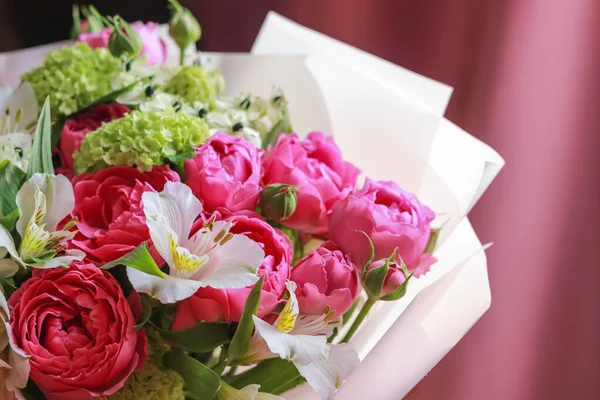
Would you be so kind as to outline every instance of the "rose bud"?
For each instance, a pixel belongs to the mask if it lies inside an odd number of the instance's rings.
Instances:
[[[352,305],[360,293],[360,283],[357,269],[350,261],[337,247],[333,242],[326,242],[299,261],[292,271],[291,279],[297,284],[296,294],[298,299],[300,312],[306,315],[319,315],[328,307],[335,312],[334,318],[341,317]]]
[[[418,267],[425,268],[433,264],[431,255],[424,254],[431,232],[430,224],[435,216],[434,212],[428,207],[420,203],[416,196],[403,190],[397,183],[389,181],[375,181],[367,178],[363,188],[351,194],[334,206],[329,225],[329,238],[338,245],[344,253],[350,254],[352,260],[360,269],[366,263],[371,253],[370,241],[363,235],[365,234],[372,240],[375,254],[373,259],[377,260],[387,258],[397,248],[397,260],[402,259],[410,270]]]
[[[259,206],[265,218],[276,221],[282,221],[290,217],[294,212],[296,208],[297,202],[296,187],[288,184],[273,184],[267,186],[262,190],[260,198]]]
[[[169,21],[169,34],[177,44],[181,51],[181,60],[183,60],[184,54],[184,50],[190,45],[198,41],[201,36],[201,28],[198,22],[189,9],[183,7],[175,0],[169,0],[173,8],[171,19]]]
[[[134,30],[130,24],[129,24],[119,16],[115,16],[112,21],[113,25],[112,28],[112,32],[109,39],[108,47],[112,55],[116,57],[120,57],[123,55],[130,55],[131,57],[135,57],[140,54],[143,46],[142,40],[139,34]]]

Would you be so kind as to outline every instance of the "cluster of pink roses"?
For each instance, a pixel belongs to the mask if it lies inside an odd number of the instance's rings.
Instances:
[[[389,257],[394,249],[411,271],[425,272],[434,259],[423,254],[429,238],[434,213],[395,183],[367,180],[362,189],[357,188],[359,169],[344,160],[333,139],[314,131],[302,140],[296,134],[282,135],[275,145],[263,151],[241,138],[218,133],[196,149],[195,157],[184,162],[185,182],[204,206],[204,214],[194,224],[192,235],[209,217],[233,222],[231,233],[245,235],[260,245],[266,256],[257,273],[264,278],[257,317],[267,317],[282,302],[288,280],[295,281],[300,313],[319,316],[328,307],[338,318],[348,311],[360,293],[361,283],[359,274],[371,253],[371,245],[363,232],[372,239],[376,260]],[[67,176],[72,176],[75,204],[72,216],[77,218],[77,235],[66,243],[67,248],[84,251],[85,259],[69,268],[38,271],[10,297],[11,323],[17,345],[31,356],[31,376],[48,399],[78,399],[109,395],[117,391],[131,372],[143,365],[148,353],[144,330],[137,332],[133,329],[140,304],[135,290],[126,300],[123,290],[110,274],[96,268],[121,257],[143,243],[148,243],[150,253],[160,267],[164,262],[152,244],[142,205],[142,193],[160,192],[168,181],[180,181],[180,176],[168,166],[156,166],[149,172],[139,172],[135,167],[114,167],[73,176],[72,157],[85,135],[103,123],[122,116],[129,111],[125,106],[114,104],[97,107],[66,122],[58,151]],[[192,296],[178,303],[172,329],[177,330],[192,326],[198,321],[239,321],[252,286],[238,289],[201,288]],[[297,205],[292,215],[279,223],[297,231],[300,237],[315,237],[326,242],[293,265],[294,245],[288,236],[256,212],[262,188],[272,184],[288,184],[296,187]],[[404,274],[393,264],[385,281],[384,290],[390,292],[404,281]]]

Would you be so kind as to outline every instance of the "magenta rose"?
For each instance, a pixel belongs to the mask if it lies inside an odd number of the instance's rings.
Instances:
[[[401,189],[397,183],[389,181],[375,181],[367,179],[363,188],[352,194],[338,204],[333,211],[329,227],[330,239],[338,245],[344,253],[348,253],[356,265],[361,269],[370,256],[370,246],[366,237],[359,230],[365,232],[373,242],[375,250],[375,260],[388,258],[397,246],[398,254],[411,270],[415,268],[422,262],[421,268],[428,266],[433,262],[432,257],[423,254],[430,235],[430,224],[435,216],[434,212],[426,206],[420,203],[416,196]]]
[[[62,167],[57,171],[69,177],[74,176],[74,168],[73,153],[79,149],[84,138],[88,133],[95,130],[100,127],[102,123],[112,121],[112,120],[122,118],[125,114],[130,112],[130,109],[123,105],[119,104],[103,104],[91,108],[85,112],[68,119],[65,124],[62,130],[60,142],[57,151],[61,161]]]
[[[72,264],[69,268],[35,269],[32,278],[28,280],[10,297],[8,304],[12,310],[10,323],[16,344],[30,355],[30,377],[37,385],[48,400],[81,400],[99,397],[104,398],[120,389],[129,375],[135,370],[142,367],[147,357],[147,341],[144,331],[135,332],[136,318],[117,281],[109,274],[90,264]]]
[[[265,253],[265,260],[258,270],[259,276],[264,276],[264,280],[257,314],[260,319],[269,314],[280,303],[285,290],[285,284],[290,276],[290,265],[293,259],[293,248],[290,239],[282,232],[272,227],[257,214],[248,212],[235,214],[227,218],[235,223],[230,232],[236,234],[243,234],[259,244]],[[247,298],[253,286],[239,289],[216,289],[209,287],[201,288],[191,297],[179,303],[173,326],[174,330],[182,329],[193,325],[198,321],[239,321]],[[195,228],[199,229],[202,221],[197,221]]]
[[[261,151],[243,138],[234,137],[224,133],[218,133],[196,150],[196,157],[185,162],[186,183],[201,201],[205,209],[210,212],[222,207],[231,212],[243,210],[254,210],[257,203],[260,192],[261,165],[260,160]]]
[[[151,242],[142,205],[142,194],[147,191],[161,191],[167,181],[179,181],[179,175],[167,167],[156,166],[149,172],[143,173],[132,167],[117,166],[91,173],[86,173],[76,176],[72,181],[74,190],[75,204],[72,215],[77,218],[77,227],[80,233],[68,243],[68,248],[80,249],[86,253],[86,261],[99,266],[117,259],[126,254],[142,243],[148,243],[150,252],[158,263],[163,262]]]
[[[159,25],[153,22],[145,23],[138,21],[131,24],[132,28],[138,33],[142,41],[142,50],[140,54],[147,56],[146,64],[162,64],[166,62],[167,56],[167,50],[165,42],[160,37],[157,32]],[[106,28],[101,31],[94,33],[89,32],[81,33],[78,39],[79,42],[86,42],[92,48],[108,48],[109,39],[112,32],[111,28]]]
[[[304,257],[292,270],[291,278],[297,285],[296,294],[298,299],[300,312],[307,315],[320,315],[327,306],[335,312],[335,318],[341,317],[350,308],[360,292],[360,282],[357,269],[345,255],[331,242],[327,242]]]
[[[355,189],[359,170],[351,164],[343,160],[341,153],[331,137],[327,138],[320,132],[313,132],[304,140],[300,140],[296,134],[281,135],[277,143],[267,150],[263,158],[263,185],[280,183],[293,185],[297,187],[297,206],[295,211],[289,218],[284,221],[285,225],[299,230],[303,232],[321,235],[327,235],[329,218],[333,206]]]

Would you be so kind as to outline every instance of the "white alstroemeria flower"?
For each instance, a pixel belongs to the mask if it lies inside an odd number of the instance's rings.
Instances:
[[[162,193],[146,192],[142,195],[144,211],[151,238],[158,252],[169,267],[169,274],[161,278],[127,267],[128,276],[134,288],[139,292],[148,293],[163,303],[172,303],[190,297],[201,287],[210,286],[217,289],[246,287],[258,281],[257,270],[264,260],[264,252],[258,244],[244,235],[229,233],[232,222],[209,220],[200,230],[190,237],[192,225],[202,211],[202,204],[193,194],[187,185],[177,182],[167,182]]]
[[[29,356],[16,346],[13,340],[10,323],[9,311],[6,299],[0,288],[0,399],[25,399],[22,395],[21,391],[27,384],[30,369],[29,360]]]
[[[0,161],[7,160],[26,171],[31,151],[33,137],[29,132],[30,128],[35,125],[39,108],[33,89],[29,83],[23,83],[18,89],[14,91],[7,85],[0,86]]]
[[[295,294],[296,286],[295,282],[287,282],[289,300],[273,325],[272,325],[253,315],[256,330],[251,342],[250,354],[254,360],[266,358],[278,357],[292,361],[300,373],[319,395],[323,399],[329,400],[333,398],[336,390],[359,362],[358,356],[353,348],[346,344],[327,344],[327,337],[331,335],[334,327],[339,325],[339,321],[330,321],[333,314],[330,310],[325,310],[321,316],[309,316],[299,317],[299,311],[297,299]]]
[[[21,238],[21,242],[18,250],[11,235],[4,226],[0,225],[0,254],[8,252],[14,261],[8,260],[0,260],[0,277],[11,277],[18,269],[15,261],[24,267],[49,268],[67,265],[76,260],[82,260],[85,255],[81,250],[66,250],[64,255],[56,257],[56,253],[65,250],[59,246],[64,242],[72,238],[77,232],[68,231],[73,222],[64,227],[65,230],[57,230],[58,225],[74,208],[74,197],[72,185],[67,178],[61,175],[37,174],[33,175],[20,189],[17,194],[16,201],[20,214],[16,224],[17,231]]]
[[[226,383],[222,381],[221,387],[217,393],[216,398],[218,400],[286,400],[283,398],[269,393],[259,392],[260,385],[254,384],[249,385],[239,390],[232,387]]]

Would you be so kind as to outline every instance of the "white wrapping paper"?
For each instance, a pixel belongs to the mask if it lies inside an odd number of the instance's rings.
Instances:
[[[203,53],[205,63],[221,68],[227,80],[227,93],[235,95],[245,91],[268,96],[274,85],[283,88],[289,103],[293,128],[302,135],[316,129],[334,136],[346,159],[354,163],[370,178],[395,180],[406,189],[414,192],[440,215],[435,223],[444,225],[436,255],[439,261],[426,276],[411,281],[405,297],[398,302],[378,304],[351,342],[363,362],[340,389],[337,398],[347,400],[372,398],[384,400],[401,398],[447,353],[489,307],[490,297],[485,258],[481,244],[465,216],[489,185],[504,164],[502,158],[490,148],[442,117],[453,89],[298,25],[270,12],[253,47],[252,54]],[[18,85],[20,74],[41,63],[45,54],[64,44],[64,42],[0,55],[0,84]],[[306,400],[317,399],[311,389],[304,385],[284,395],[289,399]]]

